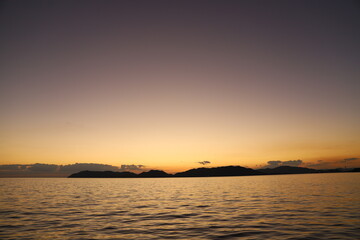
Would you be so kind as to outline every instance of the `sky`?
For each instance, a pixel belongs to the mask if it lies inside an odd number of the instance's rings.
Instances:
[[[61,166],[79,163],[92,163],[116,166],[145,166],[149,169],[158,169],[175,172],[205,165],[210,166],[240,165],[254,168],[269,165],[277,161],[281,163],[298,163],[316,168],[341,167],[360,167],[360,5],[358,1],[343,0],[335,1],[270,1],[266,0],[236,1],[185,0],[179,1],[0,1],[0,165],[32,165],[38,163]]]

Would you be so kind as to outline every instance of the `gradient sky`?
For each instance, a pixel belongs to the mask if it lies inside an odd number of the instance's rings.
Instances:
[[[225,1],[30,1],[1,1],[0,26],[0,164],[31,164],[39,162],[49,164],[98,163],[119,166],[123,164],[138,164],[170,171],[177,171],[199,166],[198,161],[211,161],[210,166],[235,165],[254,167],[273,160],[287,161],[297,159],[310,163],[360,157],[360,2],[343,0],[335,1]],[[359,161],[352,161],[353,166],[360,166]]]

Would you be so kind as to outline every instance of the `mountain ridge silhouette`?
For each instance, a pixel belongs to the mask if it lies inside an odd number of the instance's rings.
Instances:
[[[268,168],[264,169],[259,169],[255,170],[253,169],[240,166],[223,166],[219,167],[206,168],[205,167],[189,169],[189,170],[172,174],[167,173],[161,170],[153,170],[145,171],[141,173],[137,174],[132,172],[124,172],[102,171],[81,171],[77,173],[72,174],[67,178],[149,178],[192,177],[213,177],[236,176],[242,176],[265,175],[292,174],[319,173],[325,173],[330,171],[321,170],[317,170],[309,168],[288,166],[282,166],[272,169]]]

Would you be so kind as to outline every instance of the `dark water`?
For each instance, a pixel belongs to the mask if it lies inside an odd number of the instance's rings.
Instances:
[[[332,174],[316,174],[269,176],[201,178],[142,179],[0,179],[0,239],[267,239],[360,239],[360,173],[334,173]]]

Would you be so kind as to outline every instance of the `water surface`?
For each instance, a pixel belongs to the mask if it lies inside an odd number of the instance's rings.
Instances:
[[[7,178],[0,179],[0,239],[267,239],[360,239],[360,173],[333,173],[329,174],[318,174],[230,177],[196,178],[109,179],[73,179],[61,178],[45,179]]]

